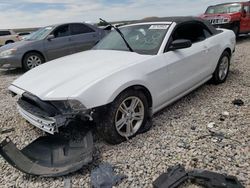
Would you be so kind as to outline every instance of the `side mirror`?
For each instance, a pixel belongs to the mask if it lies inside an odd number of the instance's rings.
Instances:
[[[50,41],[56,37],[52,34],[48,36],[47,39],[49,41]]]
[[[174,50],[188,48],[192,46],[192,42],[190,40],[182,39],[178,39],[174,41],[173,41],[170,46],[169,49],[170,50]]]

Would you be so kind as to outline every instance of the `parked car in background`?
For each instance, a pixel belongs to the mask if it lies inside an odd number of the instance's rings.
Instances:
[[[0,30],[0,46],[7,45],[5,44],[13,43],[20,40],[18,34],[17,34],[12,30]]]
[[[101,39],[105,36],[105,32],[103,30],[91,25],[84,23],[67,23],[65,24],[53,25],[42,28],[31,34],[24,40],[16,43],[4,46],[0,48],[0,68],[5,68],[5,69],[22,67],[26,71],[31,69],[45,62],[68,55],[90,49]]]
[[[236,42],[234,33],[230,30],[222,29],[217,30],[208,23],[201,19],[192,17],[177,17],[175,18],[158,18],[121,27],[112,31],[91,50],[55,60],[40,66],[28,72],[13,82],[9,88],[12,93],[19,95],[18,108],[21,115],[33,125],[51,134],[58,132],[61,126],[67,126],[71,120],[92,120],[96,121],[100,133],[107,142],[114,144],[119,143],[150,127],[148,121],[152,115],[211,79],[216,85],[225,82],[229,71],[230,61],[235,49]]]
[[[240,34],[250,33],[250,0],[249,2],[245,2],[229,3],[219,4],[211,6],[208,7],[206,11],[201,17],[202,18],[210,21],[212,25],[216,27],[229,29],[233,30],[237,37]]]
[[[24,40],[27,36],[31,34],[31,32],[22,32],[18,33],[18,35],[20,40]]]

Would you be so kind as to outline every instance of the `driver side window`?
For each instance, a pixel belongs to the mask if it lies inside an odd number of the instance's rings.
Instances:
[[[56,38],[65,37],[70,35],[69,26],[70,25],[65,25],[58,27],[54,32],[55,39]]]
[[[172,35],[173,42],[175,40],[181,39],[185,39],[189,40],[193,43],[199,42],[202,41],[211,36],[211,34],[202,24],[198,23],[187,23],[180,26],[176,29]]]
[[[250,13],[250,6],[249,5],[245,5],[243,9],[243,11],[248,17]]]

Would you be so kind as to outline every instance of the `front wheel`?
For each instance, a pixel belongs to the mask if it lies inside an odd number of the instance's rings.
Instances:
[[[132,137],[139,133],[141,129],[143,129],[147,122],[149,115],[149,109],[147,99],[144,94],[140,91],[131,90],[127,90],[119,95],[114,101],[100,117],[99,116],[98,129],[100,134],[104,140],[111,144],[119,144],[127,139]]]
[[[239,26],[234,26],[233,29],[232,29],[236,36],[237,38],[239,35]]]
[[[230,66],[230,56],[228,52],[226,51],[224,51],[220,58],[215,71],[213,75],[213,76],[212,80],[214,84],[219,84],[224,83],[228,75]]]
[[[43,56],[38,53],[34,52],[32,52],[27,54],[26,54],[23,60],[23,68],[26,72],[27,71],[36,67],[37,66],[38,66],[44,63],[45,61],[43,57]]]

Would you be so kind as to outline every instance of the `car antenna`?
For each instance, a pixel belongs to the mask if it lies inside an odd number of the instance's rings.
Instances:
[[[125,38],[123,34],[120,30],[120,29],[110,23],[106,21],[101,18],[99,18],[101,21],[115,29],[117,31],[124,41],[126,45],[131,52],[135,52],[134,51],[129,44]]]

